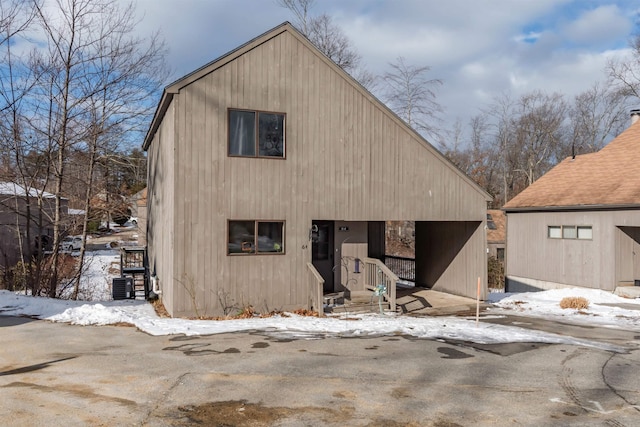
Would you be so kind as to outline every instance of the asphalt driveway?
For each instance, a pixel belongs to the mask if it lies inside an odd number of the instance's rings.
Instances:
[[[85,327],[0,316],[0,418],[5,426],[105,426],[122,425],[167,426],[199,425],[228,426],[352,426],[426,426],[527,425],[634,426],[640,417],[640,395],[637,378],[640,371],[640,336],[631,332],[618,332],[614,342],[630,349],[626,354],[566,345],[515,344],[485,345],[414,339],[401,336],[348,339],[310,337],[306,340],[293,340],[268,333],[239,333],[196,337],[176,336],[153,337],[127,326]]]

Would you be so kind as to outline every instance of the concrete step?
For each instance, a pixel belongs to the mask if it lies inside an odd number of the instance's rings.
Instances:
[[[636,298],[640,298],[640,286],[619,286],[615,288],[614,294],[625,298],[629,298],[633,299]]]

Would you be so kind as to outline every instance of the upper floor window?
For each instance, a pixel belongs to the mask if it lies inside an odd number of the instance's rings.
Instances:
[[[285,115],[280,113],[240,110],[229,110],[229,142],[228,151],[230,156],[285,158]]]

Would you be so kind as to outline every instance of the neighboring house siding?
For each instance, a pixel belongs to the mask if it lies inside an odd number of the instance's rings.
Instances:
[[[536,284],[542,288],[552,288],[558,286],[578,286],[613,291],[618,284],[625,281],[631,282],[639,277],[633,277],[639,270],[634,264],[633,251],[637,244],[618,229],[619,226],[640,227],[640,210],[629,211],[596,211],[508,213],[507,228],[507,275],[513,290],[513,282],[525,278],[543,282]],[[551,225],[577,225],[592,226],[593,240],[565,239],[551,239],[547,237],[547,228]]]
[[[159,283],[164,291],[162,297],[168,307],[173,304],[174,260],[173,242],[174,230],[175,192],[174,187],[175,175],[174,152],[175,148],[174,113],[173,103],[167,111],[164,120],[155,136],[148,152],[149,165],[148,172],[148,182],[154,184],[148,186],[147,203],[147,219],[146,223],[149,267],[151,275],[155,275],[163,282]]]
[[[40,235],[49,236],[51,244],[53,240],[53,221],[55,210],[55,200],[51,195],[43,198],[39,204],[38,197],[29,197],[29,229],[27,233],[27,205],[25,196],[17,196],[9,194],[0,194],[0,265],[4,267],[11,267],[20,261],[27,260],[37,253],[36,237]],[[68,203],[67,199],[61,199],[61,208],[62,216],[65,225],[69,224],[68,209]]]
[[[157,182],[165,198],[175,190],[176,204],[154,202],[150,184],[149,244],[158,244],[159,225],[166,223],[175,228],[175,247],[171,249],[162,237],[163,249],[152,250],[152,258],[174,263],[176,270],[158,273],[165,286],[173,286],[172,316],[192,315],[194,301],[183,288],[187,286],[195,290],[199,311],[218,312],[232,301],[242,306],[252,303],[258,311],[304,307],[308,301],[306,262],[311,260],[309,230],[312,220],[379,221],[389,220],[445,221],[477,221],[478,231],[473,234],[461,252],[461,273],[446,276],[455,280],[454,292],[462,295],[475,296],[476,284],[456,280],[487,273],[485,256],[465,256],[467,251],[479,249],[481,255],[486,245],[483,227],[486,214],[486,194],[370,96],[359,88],[324,57],[286,30],[184,87],[172,97],[175,110],[175,188],[168,182]],[[228,108],[286,113],[286,159],[227,157]],[[227,256],[227,220],[285,220],[285,255]],[[169,150],[156,136],[151,145],[150,168]],[[173,210],[175,217],[166,212],[162,222],[154,222],[159,209]],[[174,120],[168,113],[162,123]],[[443,236],[442,246],[447,244],[447,237]]]

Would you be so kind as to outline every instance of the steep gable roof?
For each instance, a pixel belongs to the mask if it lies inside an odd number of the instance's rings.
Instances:
[[[323,53],[289,22],[285,22],[270,30],[177,80],[165,88],[143,143],[143,149],[147,151],[153,139],[175,94],[179,93],[181,89],[211,73],[250,51],[257,48],[272,39],[283,33],[287,32],[304,44],[337,72],[348,78],[355,88],[367,96],[370,100],[382,107],[390,117],[400,125],[404,127],[416,136],[415,140],[420,142],[422,146],[434,155],[482,195],[488,202],[494,198],[458,168],[446,157],[384,104],[373,95],[355,79],[341,68],[333,61]]]
[[[606,146],[598,152],[565,159],[546,174],[503,206],[504,210],[569,209],[594,209],[640,205],[640,120],[632,125]]]

